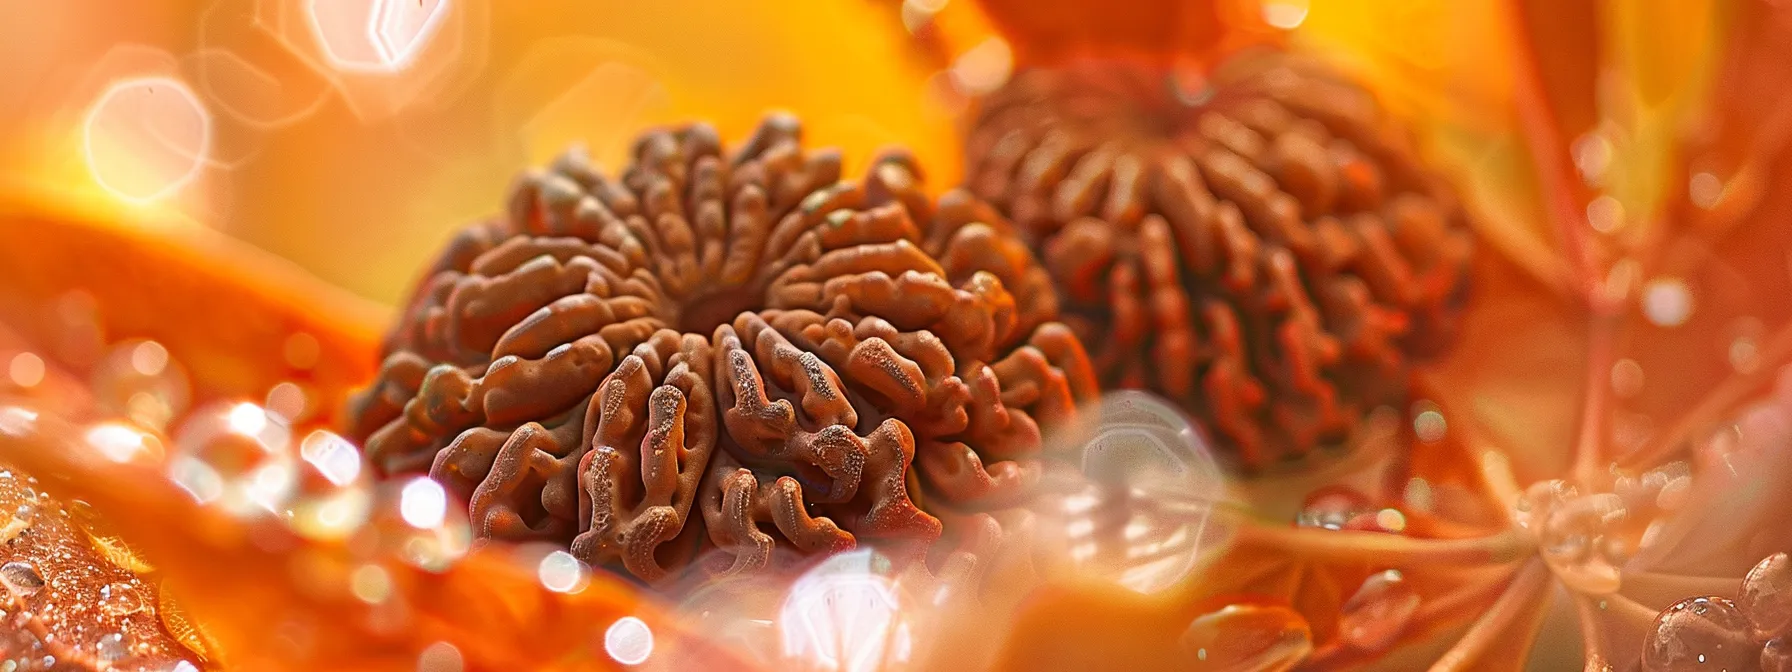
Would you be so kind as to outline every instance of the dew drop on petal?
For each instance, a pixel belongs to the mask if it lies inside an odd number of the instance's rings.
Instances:
[[[1201,663],[1200,669],[1245,670],[1281,670],[1290,668],[1308,655],[1312,649],[1312,634],[1308,624],[1299,614],[1285,607],[1261,605],[1236,604],[1196,617],[1178,640],[1185,653]]]
[[[1339,620],[1339,637],[1353,645],[1371,651],[1381,651],[1392,645],[1404,631],[1420,603],[1420,597],[1405,580],[1401,572],[1389,569],[1371,575],[1343,606]]]
[[[1770,640],[1763,645],[1759,661],[1760,672],[1792,672],[1792,637],[1779,637]]]
[[[45,586],[45,580],[34,565],[25,561],[12,561],[0,566],[0,586],[3,586],[15,596],[29,596],[37,593]]]
[[[652,654],[654,647],[654,638],[651,628],[638,617],[629,616],[616,620],[606,631],[604,637],[604,649],[614,660],[625,665],[637,665],[646,661]]]
[[[1730,670],[1750,670],[1760,655],[1760,646],[1749,640],[1746,632],[1748,625],[1740,610],[1730,600],[1714,597],[1698,597],[1683,600],[1663,611],[1655,619],[1652,630],[1645,638],[1642,655],[1642,669],[1648,672],[1665,672],[1691,669]]]
[[[1752,635],[1757,639],[1765,639],[1792,632],[1792,557],[1783,551],[1767,557],[1751,569],[1744,579],[1737,603],[1749,623]]]
[[[129,583],[121,582],[115,582],[103,587],[101,591],[100,607],[106,613],[113,616],[121,616],[135,613],[144,609],[145,603],[138,589]]]

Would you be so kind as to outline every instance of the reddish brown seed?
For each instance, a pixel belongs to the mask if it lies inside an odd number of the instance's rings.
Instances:
[[[1704,670],[1749,670],[1757,663],[1761,648],[1746,635],[1747,621],[1734,603],[1726,599],[1714,597],[1699,597],[1683,600],[1660,613],[1655,620],[1653,630],[1645,638],[1642,656],[1642,668],[1648,672],[1674,672]]]
[[[1211,93],[1197,100],[1178,98],[1169,73],[1143,66],[1095,63],[1019,72],[1009,85],[984,99],[967,144],[968,183],[1027,230],[1083,340],[1095,345],[1091,358],[1105,386],[1147,388],[1172,399],[1203,421],[1235,465],[1252,471],[1348,442],[1364,413],[1401,399],[1408,362],[1448,345],[1470,248],[1463,212],[1374,108],[1370,97],[1318,66],[1281,54],[1254,53],[1223,64],[1207,76]]]
[[[936,538],[955,535],[918,501],[983,510],[1017,505],[1041,472],[1042,432],[1073,417],[1098,391],[1080,342],[1060,323],[1051,283],[1006,219],[962,191],[931,200],[912,158],[898,154],[878,158],[861,181],[842,181],[837,153],[804,150],[795,119],[774,116],[730,156],[713,129],[702,125],[648,132],[635,143],[632,163],[616,176],[602,174],[577,152],[519,180],[502,218],[467,229],[442,253],[388,340],[381,375],[351,403],[349,429],[384,476],[426,471],[464,501],[481,537],[561,542],[586,563],[615,565],[647,581],[671,580],[689,566],[731,573],[766,568],[788,559],[872,544],[899,558],[920,558]]]

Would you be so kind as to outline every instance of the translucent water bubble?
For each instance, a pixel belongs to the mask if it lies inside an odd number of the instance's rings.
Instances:
[[[1642,669],[1651,672],[1663,672],[1683,670],[1750,670],[1760,655],[1760,647],[1746,636],[1747,621],[1731,600],[1713,597],[1698,597],[1680,601],[1659,614],[1654,622],[1652,632],[1643,639]]]
[[[110,663],[119,661],[129,656],[129,648],[122,633],[108,633],[100,638],[96,645],[96,656],[101,662]]]
[[[1226,482],[1202,435],[1180,411],[1151,395],[1135,392],[1111,393],[1085,416],[1093,419],[1089,425],[1069,429],[1052,438],[1080,469],[1053,471],[1035,505],[1044,542],[1060,547],[1049,554],[1064,559],[1074,573],[1118,584],[1141,593],[1159,592],[1184,580],[1194,570],[1203,554],[1224,542],[1228,530],[1210,519],[1214,504],[1226,498]]]
[[[0,587],[4,587],[15,596],[22,597],[33,595],[42,590],[46,583],[44,578],[32,563],[25,561],[12,561],[0,566]]]
[[[906,622],[894,582],[876,570],[877,555],[868,549],[835,555],[806,573],[792,585],[778,613],[777,626],[785,658],[799,669],[821,669],[848,672],[879,670],[905,663],[911,657],[914,640],[910,624]]]
[[[1737,603],[1749,622],[1751,633],[1757,640],[1764,640],[1783,633],[1792,633],[1792,556],[1782,552],[1767,557],[1750,570],[1744,579]]]
[[[1227,606],[1194,619],[1179,640],[1184,652],[1195,660],[1190,669],[1211,670],[1248,670],[1266,672],[1279,672],[1291,669],[1306,657],[1313,649],[1311,628],[1299,614],[1283,606],[1238,604]]]
[[[95,402],[106,415],[128,418],[145,427],[161,430],[166,429],[170,421],[185,411],[190,401],[190,382],[184,367],[172,358],[162,344],[147,340],[130,340],[111,347],[93,369],[92,380]]]
[[[100,594],[100,607],[106,613],[113,616],[123,616],[144,610],[145,603],[138,589],[129,583],[115,582],[102,587]]]
[[[215,404],[199,409],[183,421],[173,436],[175,448],[168,467],[171,478],[191,491],[200,502],[216,502],[235,515],[251,516],[284,511],[295,492],[300,472],[291,445],[291,432],[283,420],[252,402]]]

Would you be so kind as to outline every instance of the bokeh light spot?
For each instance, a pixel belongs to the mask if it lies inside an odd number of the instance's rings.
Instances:
[[[1682,325],[1689,319],[1693,310],[1693,299],[1691,291],[1684,281],[1677,278],[1658,278],[1649,282],[1644,288],[1642,303],[1643,312],[1650,322],[1659,326],[1673,327]]]
[[[123,199],[139,203],[159,199],[193,180],[207,157],[212,141],[212,123],[208,112],[190,88],[183,83],[163,76],[118,81],[102,93],[87,113],[83,129],[85,158],[90,173],[103,188]]]
[[[616,661],[625,665],[637,665],[645,662],[654,650],[654,638],[650,627],[638,617],[629,616],[619,619],[606,630],[604,642],[606,652]]]
[[[314,33],[324,54],[333,66],[350,71],[395,73],[408,67],[440,26],[449,8],[449,0],[311,0],[306,9]]]
[[[403,519],[412,526],[421,529],[428,529],[440,526],[445,519],[447,503],[446,494],[442,487],[433,480],[421,477],[413,480],[404,486],[400,499],[400,512]]]
[[[8,367],[8,374],[13,384],[23,388],[33,387],[41,383],[45,376],[46,370],[45,362],[38,355],[28,352],[22,352],[15,355],[11,360]]]
[[[569,593],[579,588],[584,578],[584,569],[580,561],[567,552],[556,550],[544,556],[537,566],[537,573],[540,583],[549,590],[560,593]]]

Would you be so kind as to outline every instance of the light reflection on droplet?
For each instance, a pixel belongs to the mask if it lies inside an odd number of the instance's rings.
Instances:
[[[1709,172],[1700,172],[1693,175],[1689,180],[1688,191],[1691,202],[1697,207],[1708,210],[1714,208],[1722,198],[1725,188],[1721,179]]]
[[[1760,368],[1761,358],[1758,345],[1755,340],[1744,335],[1732,341],[1728,350],[1728,359],[1732,367],[1739,373],[1752,373]]]
[[[350,577],[350,585],[351,593],[362,602],[369,604],[378,604],[386,601],[391,595],[393,586],[389,573],[381,566],[374,564],[366,564],[356,569]]]
[[[26,561],[12,561],[0,566],[0,587],[3,587],[16,597],[24,597],[36,594],[45,586],[45,580],[34,565]]]
[[[120,582],[115,582],[101,588],[100,608],[111,616],[121,616],[139,612],[145,609],[145,603],[137,588],[130,583]]]
[[[1381,651],[1392,645],[1406,628],[1420,602],[1420,597],[1405,581],[1401,571],[1389,569],[1370,576],[1353,596],[1342,606],[1339,618],[1339,636],[1346,642],[1369,651]]]
[[[1403,513],[1396,509],[1391,508],[1387,508],[1379,511],[1376,515],[1376,524],[1383,529],[1392,532],[1403,532],[1406,526],[1406,519]]]
[[[637,665],[646,661],[652,654],[654,647],[654,638],[651,628],[643,621],[637,617],[629,616],[617,620],[606,630],[604,640],[605,651],[616,661],[625,665]]]
[[[198,503],[205,504],[218,500],[224,492],[224,481],[217,471],[200,459],[184,455],[180,455],[169,461],[169,476],[172,481],[190,494]]]
[[[537,577],[541,584],[549,590],[560,593],[569,593],[579,588],[586,578],[583,563],[565,551],[556,550],[545,555],[537,565]]]
[[[1691,292],[1684,280],[1669,277],[1651,280],[1645,285],[1642,301],[1643,312],[1650,322],[1659,326],[1672,327],[1681,325],[1688,321],[1694,309],[1694,300]]]
[[[34,387],[43,381],[46,373],[45,362],[36,354],[29,352],[22,352],[13,356],[9,362],[8,371],[9,377],[13,384],[23,388]]]
[[[93,427],[84,434],[86,441],[108,459],[114,462],[125,463],[140,461],[154,464],[161,461],[164,451],[161,441],[154,436],[134,427],[121,423],[112,423],[108,422]]]
[[[401,493],[400,508],[402,517],[408,524],[421,529],[433,528],[441,525],[445,517],[447,503],[445,490],[437,483],[427,478],[416,478],[405,485]]]
[[[165,196],[193,180],[209,153],[212,139],[212,120],[197,96],[184,83],[167,77],[149,77],[116,82],[103,92],[89,110],[83,126],[85,158],[89,172],[100,185],[117,196],[130,202],[146,202]]]
[[[231,430],[244,435],[257,435],[266,429],[267,421],[266,412],[261,408],[251,403],[244,402],[236,405],[229,411],[227,418],[228,423]]]
[[[1262,5],[1262,16],[1267,24],[1285,30],[1292,30],[1299,27],[1306,19],[1309,13],[1310,9],[1308,0],[1265,0]]]

